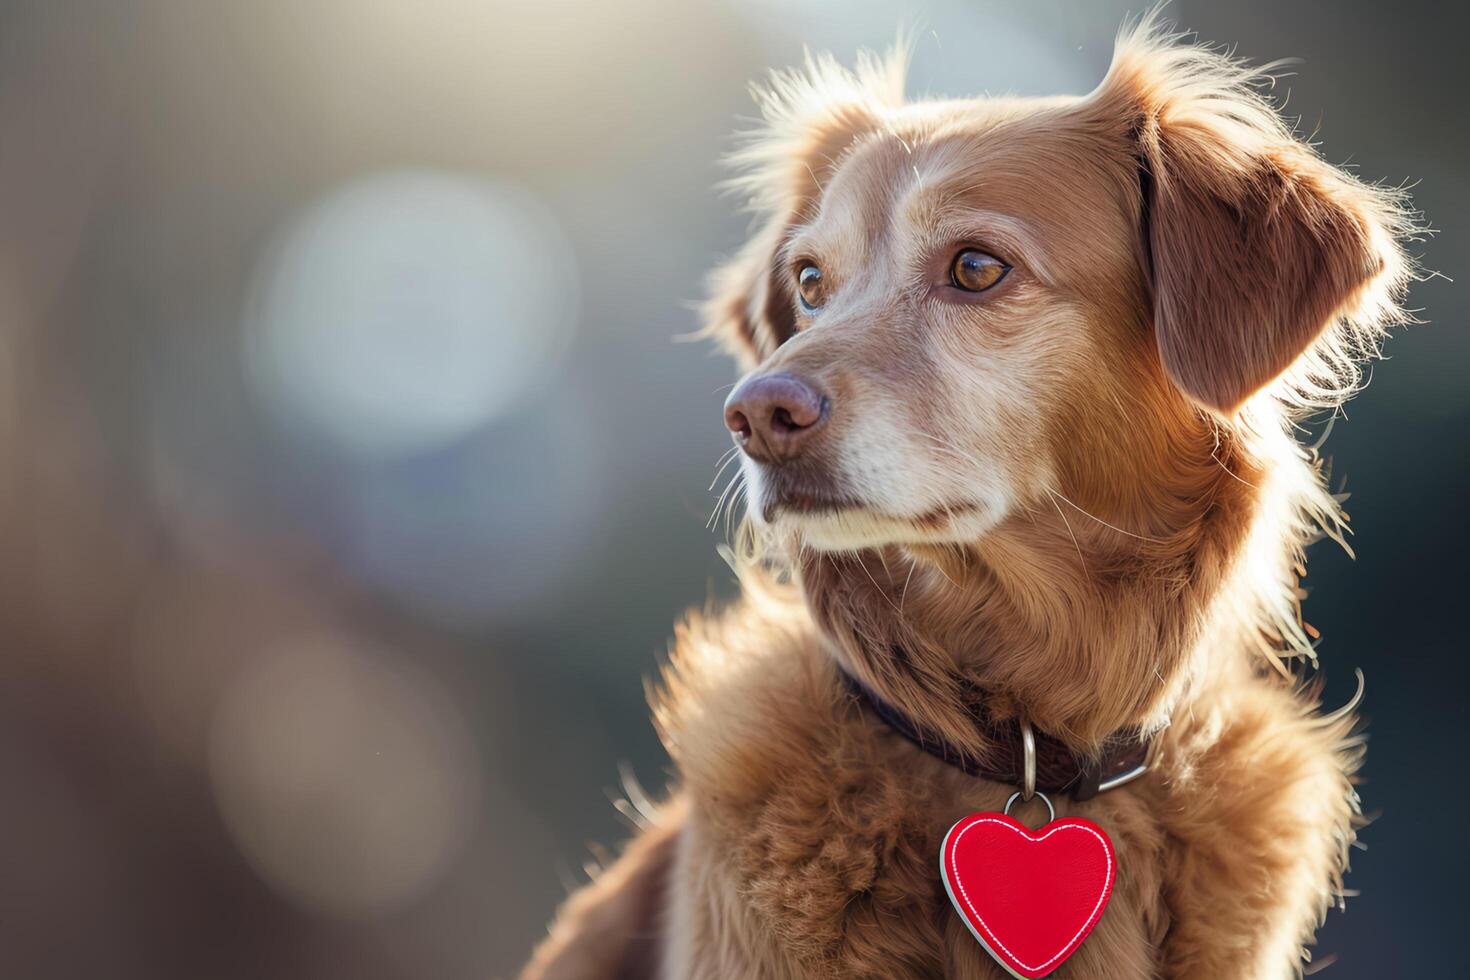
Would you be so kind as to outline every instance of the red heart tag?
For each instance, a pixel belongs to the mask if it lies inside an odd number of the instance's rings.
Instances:
[[[1033,980],[1050,974],[1080,946],[1104,912],[1116,877],[1114,849],[1106,833],[1095,823],[1078,817],[1054,820],[1034,832],[1003,813],[983,812],[964,817],[947,832],[941,850],[942,876],[951,901],[978,940],[1012,975]]]

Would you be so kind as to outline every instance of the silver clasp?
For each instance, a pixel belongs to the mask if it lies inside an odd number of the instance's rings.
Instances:
[[[1022,739],[1023,753],[1023,779],[1020,794],[1025,801],[1031,800],[1036,794],[1036,743],[1033,730],[1027,719],[1021,718],[1018,723]]]
[[[1047,823],[1054,821],[1056,816],[1054,807],[1049,798],[1043,793],[1035,793],[1035,797],[1039,798],[1047,807],[1049,815]],[[1003,809],[1003,814],[1008,816],[1011,808],[1017,799],[1021,798],[1022,793],[1018,791],[1012,794],[1008,799]]]

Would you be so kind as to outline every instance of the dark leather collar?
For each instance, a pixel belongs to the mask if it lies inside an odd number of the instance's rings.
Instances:
[[[883,721],[926,752],[974,777],[1019,787],[1023,779],[1024,750],[1020,724],[1016,719],[1000,720],[991,717],[981,701],[973,716],[994,750],[984,759],[976,758],[924,728],[883,699],[857,679],[839,668],[839,674],[853,694]],[[1136,730],[1121,731],[1107,738],[1100,760],[1077,756],[1064,742],[1042,732],[1035,732],[1036,766],[1036,788],[1045,794],[1065,794],[1078,801],[1089,799],[1101,792],[1123,785],[1145,771],[1149,744]]]

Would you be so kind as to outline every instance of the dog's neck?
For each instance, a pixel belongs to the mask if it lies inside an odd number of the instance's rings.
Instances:
[[[1155,519],[1134,532],[1060,496],[1051,498],[1052,508],[1013,515],[979,542],[965,547],[891,547],[845,556],[802,552],[798,567],[806,601],[840,665],[892,704],[955,745],[983,753],[986,747],[972,720],[974,689],[985,690],[992,715],[1024,714],[1031,723],[1087,754],[1117,729],[1159,727],[1196,666],[1202,633],[1213,628],[1211,610],[1256,519],[1258,493],[1248,465],[1211,436],[1204,458],[1173,467],[1177,481],[1155,480]]]

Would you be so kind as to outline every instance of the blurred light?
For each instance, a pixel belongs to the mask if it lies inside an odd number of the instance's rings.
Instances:
[[[220,702],[243,671],[281,639],[317,627],[322,615],[295,582],[281,581],[237,561],[227,575],[209,575],[197,564],[181,574],[160,576],[149,582],[137,611],[133,639],[133,673],[149,721],[160,743],[182,760],[203,766],[213,716]]]
[[[216,714],[211,737],[211,779],[224,822],[244,855],[263,878],[301,905],[323,914],[346,917],[367,916],[410,903],[435,883],[466,842],[480,797],[477,758],[454,706],[428,678],[354,649],[345,637],[322,635],[280,648],[235,684]]]
[[[244,330],[246,366],[260,400],[287,432],[306,425],[309,434],[360,457],[383,458],[433,448],[455,440],[502,413],[537,382],[570,340],[579,289],[575,259],[551,214],[530,193],[501,182],[423,172],[405,172],[362,179],[338,190],[300,216],[262,260]]]
[[[339,488],[346,498],[333,504],[346,538],[336,543],[340,557],[354,574],[388,591],[418,614],[454,628],[473,629],[526,610],[526,603],[547,592],[549,584],[581,570],[597,552],[596,529],[606,521],[607,495],[603,484],[605,441],[594,437],[598,410],[575,385],[567,384],[548,397],[531,400],[524,411],[452,447],[373,469]]]
[[[886,50],[905,28],[912,40],[911,67],[907,86],[910,96],[973,96],[988,91],[1030,95],[1086,93],[1100,80],[1085,61],[1059,42],[1056,28],[1020,14],[1014,6],[963,0],[855,0],[842,4],[842,16],[833,16],[833,7],[824,0],[735,0],[734,5],[764,37],[774,67],[799,60],[796,40],[818,51],[831,51],[847,66],[858,49]],[[1116,28],[1116,14],[1105,12],[1110,28]],[[1069,19],[1080,19],[1085,13],[1077,11]]]

